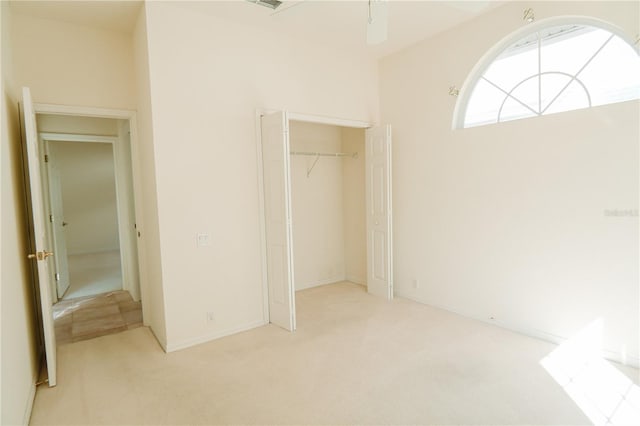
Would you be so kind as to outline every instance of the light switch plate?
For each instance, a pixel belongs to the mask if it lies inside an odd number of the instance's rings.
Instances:
[[[201,233],[197,234],[197,244],[199,247],[210,246],[210,241],[209,234],[205,233]]]

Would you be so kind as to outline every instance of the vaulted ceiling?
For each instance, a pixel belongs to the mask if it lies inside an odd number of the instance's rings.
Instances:
[[[388,0],[388,40],[375,46],[366,45],[366,27],[369,14],[368,0],[337,1],[325,0],[297,0],[285,1],[278,9],[274,10],[243,0],[211,1],[175,1],[182,6],[221,18],[284,33],[288,36],[312,40],[329,46],[356,51],[375,57],[382,57],[471,19],[505,2],[489,1],[418,0],[410,1]],[[12,0],[12,8],[14,12],[117,31],[129,32],[133,30],[142,1],[34,1]]]

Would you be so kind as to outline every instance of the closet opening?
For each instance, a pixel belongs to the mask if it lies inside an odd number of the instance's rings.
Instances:
[[[291,202],[292,216],[294,292],[326,284],[348,281],[366,287],[366,255],[365,134],[364,129],[343,127],[299,121],[290,121]]]
[[[369,293],[389,299],[393,298],[391,206],[391,135],[389,126],[374,127],[362,122],[281,112],[258,113],[258,148],[261,204],[263,208],[263,269],[265,322],[273,323],[291,331],[296,330],[296,292],[332,283],[348,282],[363,286]]]

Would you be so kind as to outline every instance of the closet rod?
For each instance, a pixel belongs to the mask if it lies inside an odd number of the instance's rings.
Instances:
[[[294,151],[290,151],[290,155],[310,156],[314,156],[315,160],[311,166],[311,167],[307,169],[307,177],[308,179],[311,173],[318,161],[321,156],[326,157],[332,157],[336,158],[341,157],[350,157],[355,159],[358,158],[358,152],[350,153],[326,153],[314,152]]]
[[[329,157],[350,157],[355,158],[359,157],[357,152],[351,153],[329,153],[311,152],[291,151],[290,154],[292,155],[309,156],[320,157],[318,156]]]

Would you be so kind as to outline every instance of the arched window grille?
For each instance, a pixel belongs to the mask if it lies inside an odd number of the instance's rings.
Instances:
[[[626,101],[640,98],[640,58],[635,48],[620,35],[604,28],[601,24],[582,19],[571,22],[538,23],[524,33],[520,31],[500,44],[505,47],[492,54],[488,54],[477,66],[462,90],[468,94],[459,98],[453,127],[465,128]]]

